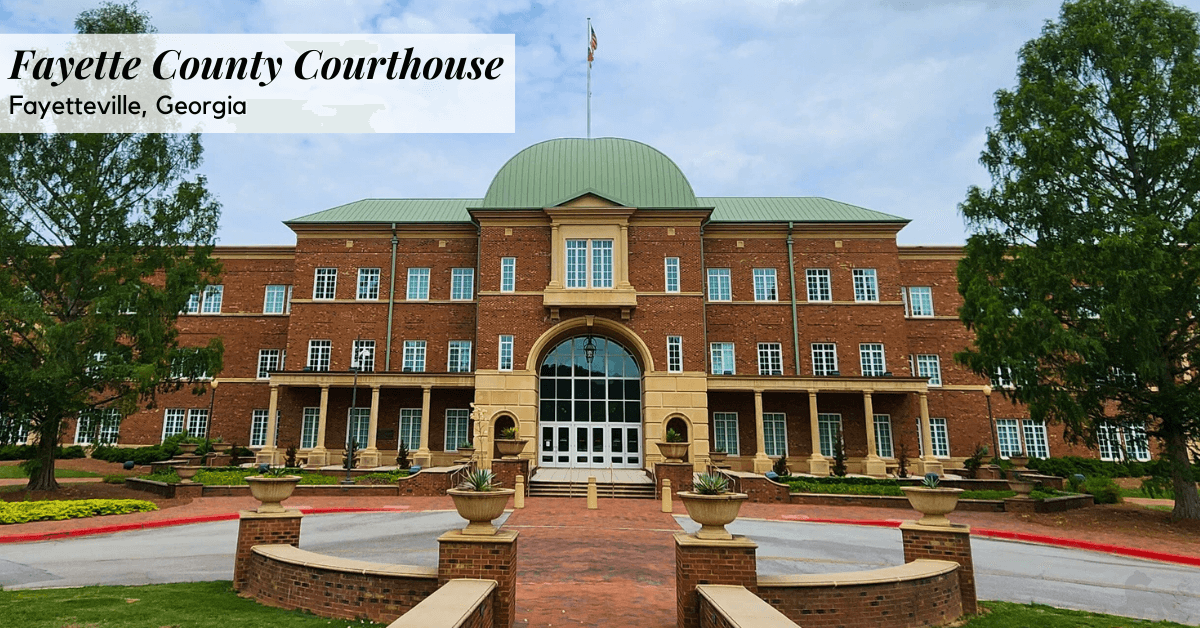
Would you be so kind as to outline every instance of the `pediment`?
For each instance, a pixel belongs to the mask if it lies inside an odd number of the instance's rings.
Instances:
[[[617,201],[605,197],[595,192],[586,192],[555,206],[557,207],[572,208],[605,208],[624,207],[625,205]]]

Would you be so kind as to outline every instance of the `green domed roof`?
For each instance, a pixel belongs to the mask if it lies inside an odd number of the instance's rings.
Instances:
[[[618,138],[579,139],[572,138],[550,140],[528,147],[510,159],[494,177],[481,204],[482,208],[538,208],[553,207],[589,192],[628,207],[651,208],[689,208],[697,206],[696,198],[689,182],[674,162],[658,150],[640,142]]]

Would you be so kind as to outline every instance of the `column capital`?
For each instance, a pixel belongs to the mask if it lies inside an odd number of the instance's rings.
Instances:
[[[323,391],[327,391],[330,387],[330,385],[328,384],[319,384],[319,388]]]
[[[371,388],[373,392],[381,389],[381,384],[375,383],[370,385],[370,389]]]

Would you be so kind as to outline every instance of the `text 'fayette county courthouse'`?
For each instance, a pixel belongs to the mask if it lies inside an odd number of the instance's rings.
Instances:
[[[649,468],[663,459],[653,445],[672,426],[691,441],[689,459],[701,469],[712,449],[724,450],[734,469],[764,471],[785,452],[793,471],[827,472],[840,429],[852,472],[883,474],[905,450],[915,471],[936,470],[997,441],[1001,454],[1084,454],[995,394],[992,428],[983,387],[990,383],[955,364],[953,354],[968,345],[971,335],[957,319],[956,247],[900,247],[895,238],[908,220],[819,197],[697,197],[681,170],[664,154],[637,141],[606,139],[556,139],[525,148],[500,168],[483,199],[369,199],[287,221],[297,238],[295,247],[217,247],[225,272],[180,318],[183,344],[202,344],[215,334],[225,338],[225,365],[211,398],[183,392],[160,396],[157,408],[136,413],[99,435],[125,445],[153,443],[184,430],[260,449],[260,458],[280,462],[284,448],[295,446],[309,464],[340,464],[349,434],[361,447],[362,466],[392,465],[402,440],[417,464],[448,464],[460,442],[475,439],[487,463],[498,429],[515,425],[529,442],[522,455],[541,467]],[[358,356],[357,407],[352,407],[353,357]],[[1130,454],[1141,457],[1141,448],[1129,438]]]

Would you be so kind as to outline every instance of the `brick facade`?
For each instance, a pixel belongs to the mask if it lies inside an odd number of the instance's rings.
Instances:
[[[252,511],[244,511],[240,513],[239,528],[235,555],[233,589],[241,591],[248,586],[250,569],[249,563],[252,557],[252,547],[259,545],[279,545],[283,544],[298,547],[302,515],[299,511],[289,510],[282,513],[259,513]]]
[[[447,533],[439,537],[439,555],[438,578],[439,586],[452,579],[463,578],[494,580],[498,584],[494,595],[493,628],[509,628],[515,621],[516,580],[518,541],[519,531],[501,530],[494,536],[467,536],[456,530]]]
[[[963,613],[974,615],[977,611],[977,599],[969,530],[969,526],[961,525],[946,528],[942,527],[923,526],[912,522],[907,522],[901,525],[905,563],[921,559],[952,561],[960,565],[958,572],[959,587],[961,591],[961,608]]]
[[[677,615],[677,628],[697,628],[701,627],[700,606],[700,597],[696,590],[696,585],[713,584],[742,586],[753,593],[757,593],[756,544],[743,537],[735,537],[730,540],[701,540],[683,533],[675,534],[675,547]]]

